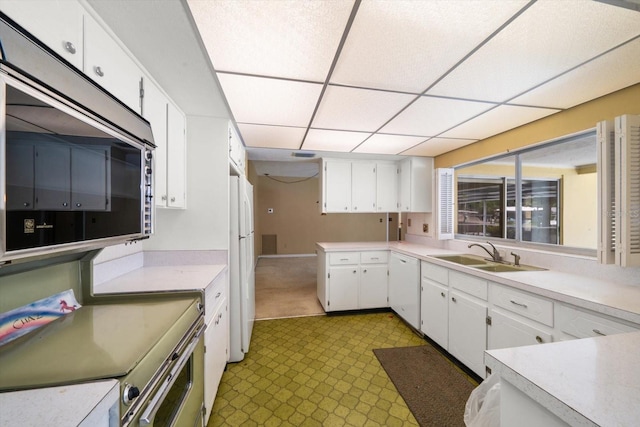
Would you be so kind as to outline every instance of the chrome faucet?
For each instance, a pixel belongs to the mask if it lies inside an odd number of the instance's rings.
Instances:
[[[492,247],[493,251],[493,252],[490,251],[485,247],[479,244],[475,243],[470,244],[469,243],[468,248],[470,248],[474,246],[478,246],[484,250],[489,254],[493,261],[498,262],[502,262],[502,257],[501,257],[499,252],[496,248],[491,242],[487,241],[486,243],[490,245]]]

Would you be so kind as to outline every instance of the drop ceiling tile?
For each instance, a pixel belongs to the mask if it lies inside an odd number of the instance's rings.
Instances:
[[[561,108],[568,108],[588,101],[624,88],[640,82],[640,38],[633,41],[597,59],[586,64],[510,101],[510,103]]]
[[[322,88],[321,84],[310,83],[218,73],[219,80],[232,112],[237,122],[286,126],[308,126],[310,120]]]
[[[416,97],[415,95],[364,89],[359,89],[335,86],[328,86],[311,127],[338,130],[369,131],[375,131]]]
[[[216,70],[318,81],[325,81],[353,6],[353,1],[284,1],[218,0],[214,1],[188,0],[188,4],[205,46]]]
[[[559,110],[528,107],[502,105],[452,129],[439,136],[448,138],[475,139],[480,140],[503,132],[547,116],[555,113]]]
[[[423,96],[401,113],[384,127],[380,131],[384,133],[395,134],[429,136],[434,136],[474,116],[495,106],[495,104],[450,99],[446,98],[430,97]]]
[[[423,141],[426,139],[422,137],[395,135],[379,134],[375,134],[352,152],[361,153],[384,154],[398,154]]]
[[[350,85],[420,93],[527,3],[523,0],[494,2],[478,1],[365,1],[361,3],[331,80],[333,82]]]
[[[358,132],[338,131],[315,129],[310,129],[305,139],[302,149],[307,150],[332,151],[337,152],[349,152],[368,137],[372,134],[365,132]]]
[[[285,127],[259,125],[238,123],[238,128],[243,139],[247,147],[275,148],[290,149],[296,150],[299,148],[306,129],[305,128]]]
[[[560,1],[538,1],[429,91],[430,94],[494,101],[505,101],[639,34],[640,24],[640,13],[635,11],[594,1],[564,0]]]
[[[407,150],[402,153],[403,155],[435,157],[442,154],[476,142],[476,140],[463,139],[443,138],[433,138]]]

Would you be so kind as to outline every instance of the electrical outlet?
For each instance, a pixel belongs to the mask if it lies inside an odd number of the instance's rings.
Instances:
[[[422,230],[424,233],[428,233],[428,224],[424,223],[422,229]]]

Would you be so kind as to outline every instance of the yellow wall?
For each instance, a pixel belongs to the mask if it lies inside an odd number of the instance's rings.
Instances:
[[[561,212],[562,222],[562,244],[571,247],[588,248],[597,249],[597,226],[598,222],[597,193],[597,173],[589,173],[591,174],[569,175],[564,175],[562,182],[562,203],[563,211]]]
[[[260,245],[263,234],[277,234],[277,254],[306,254],[315,253],[315,243],[321,241],[335,242],[362,241],[383,241],[387,240],[386,214],[331,214],[321,215],[318,205],[319,199],[319,183],[317,177],[300,182],[289,184],[278,182],[271,178],[289,182],[301,180],[303,178],[274,177],[254,176],[255,213],[256,227],[255,235],[256,247]],[[397,231],[397,214],[389,215],[394,220],[388,224],[393,236]],[[267,208],[273,208],[273,214],[267,213]]]
[[[617,116],[625,114],[640,114],[640,83],[627,88],[552,115],[531,123],[483,140],[439,156],[435,158],[435,168],[452,167],[475,160],[507,152],[509,150],[520,148],[533,144],[549,140],[595,127],[597,123],[603,120],[611,120]]]

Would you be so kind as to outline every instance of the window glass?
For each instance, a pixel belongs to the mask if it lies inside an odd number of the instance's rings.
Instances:
[[[500,238],[525,242],[597,249],[597,160],[595,132],[591,131],[577,136],[573,136],[508,155],[462,167],[456,168],[457,192],[457,234],[461,235]]]

